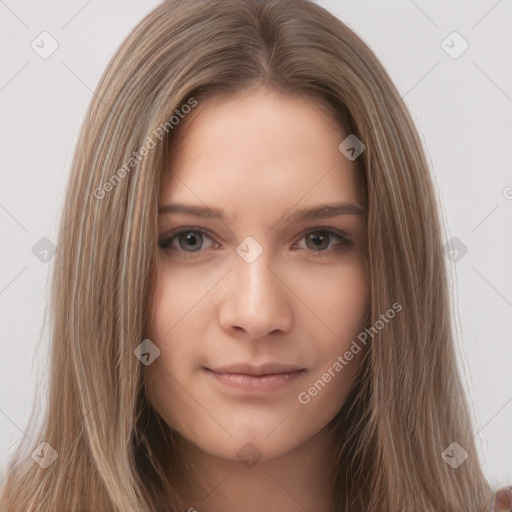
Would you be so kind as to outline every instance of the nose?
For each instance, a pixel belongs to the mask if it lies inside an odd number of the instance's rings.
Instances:
[[[268,252],[264,251],[255,261],[249,263],[235,254],[234,267],[228,276],[223,289],[223,299],[220,305],[219,314],[221,327],[232,334],[242,331],[251,339],[260,339],[278,331],[289,332],[293,325],[293,313],[292,302],[293,294],[287,286],[287,279],[270,260],[267,256]]]

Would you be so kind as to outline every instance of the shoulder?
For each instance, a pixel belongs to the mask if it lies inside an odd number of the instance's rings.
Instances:
[[[512,512],[512,486],[506,486],[498,489],[494,492],[493,496],[493,500],[489,512]]]

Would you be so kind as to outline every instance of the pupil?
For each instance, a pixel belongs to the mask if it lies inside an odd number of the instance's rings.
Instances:
[[[321,235],[315,234],[310,237],[313,241],[316,247],[320,247],[322,245],[322,241],[326,241],[325,240],[327,237],[325,235]]]
[[[193,232],[189,232],[184,234],[187,242],[186,241],[186,246],[189,248],[193,248],[194,242],[197,243],[197,238],[198,238]]]

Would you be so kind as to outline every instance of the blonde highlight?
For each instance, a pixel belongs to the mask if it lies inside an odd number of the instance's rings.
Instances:
[[[339,496],[333,511],[396,512],[418,510],[485,512],[492,493],[481,469],[472,432],[469,410],[456,365],[449,296],[437,203],[426,158],[412,119],[389,75],[365,43],[342,22],[310,0],[174,0],[163,2],[135,27],[109,63],[88,109],[73,160],[61,222],[52,280],[50,377],[47,412],[37,434],[20,446],[10,461],[0,493],[1,511],[78,510],[154,511],[183,506],[168,478],[180,451],[173,433],[145,399],[143,368],[132,352],[148,336],[156,271],[157,201],[166,157],[191,112],[151,148],[100,198],[96,192],[127,164],[158,128],[168,125],[174,112],[192,99],[200,106],[214,95],[233,95],[251,88],[266,87],[280,93],[299,95],[323,108],[345,133],[354,133],[367,147],[357,162],[366,203],[371,303],[366,325],[372,325],[395,301],[404,306],[400,314],[369,343],[361,372],[348,399],[331,425],[340,442],[336,456]],[[43,470],[27,455],[45,441],[58,452],[58,462]],[[443,461],[440,453],[455,440],[470,456],[456,471]]]

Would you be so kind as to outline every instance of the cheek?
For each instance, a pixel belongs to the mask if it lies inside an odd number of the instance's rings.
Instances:
[[[207,267],[190,266],[174,264],[164,259],[161,263],[153,295],[151,317],[149,321],[150,329],[150,335],[161,342],[166,344],[175,337],[175,333],[186,325],[188,329],[194,329],[197,319],[193,319],[199,309],[203,311],[208,308],[207,304],[211,297],[211,290],[222,277],[223,273],[223,268],[212,269]]]
[[[313,323],[322,327],[322,332],[320,346],[329,351],[342,348],[354,338],[364,327],[364,323],[370,304],[370,288],[364,263],[362,258],[355,258],[343,265],[321,268],[314,273],[303,273],[301,279],[296,281],[298,285],[297,294],[304,298],[304,302],[311,311]],[[315,337],[312,331],[310,336]]]
[[[166,261],[161,266],[153,294],[152,309],[149,324],[148,336],[160,350],[160,355],[153,363],[144,369],[147,395],[152,404],[162,417],[171,425],[175,426],[181,419],[180,411],[189,411],[191,399],[190,391],[194,391],[190,386],[190,377],[196,369],[198,355],[202,353],[202,336],[204,336],[204,322],[208,322],[204,313],[212,311],[210,290],[218,279],[217,272],[206,274],[192,265],[188,268],[172,266]]]
[[[332,297],[332,301],[325,305],[325,309],[333,331],[338,334],[344,340],[351,339],[357,336],[364,327],[364,322],[369,309],[370,301],[370,290],[366,276],[361,272],[357,272],[346,276],[335,285],[336,297]]]
[[[300,295],[307,298],[307,304],[313,313],[305,317],[301,328],[309,332],[308,338],[314,341],[308,349],[314,363],[310,377],[303,390],[308,395],[304,399],[310,399],[311,404],[306,408],[315,410],[326,418],[335,413],[343,404],[359,369],[366,347],[358,342],[358,336],[364,329],[371,298],[369,284],[362,258],[350,265],[340,266],[335,269],[323,269],[314,276],[310,276],[302,282]]]
[[[160,339],[167,337],[169,333],[185,315],[187,311],[193,307],[200,285],[201,277],[190,272],[184,272],[164,260],[160,265],[155,288],[153,294],[152,312],[150,322],[151,333],[155,338]]]
[[[180,353],[184,346],[172,342],[176,337],[176,333],[181,326],[180,318],[184,318],[185,308],[192,299],[189,287],[180,286],[179,275],[174,276],[170,274],[168,270],[164,269],[159,274],[153,294],[152,308],[149,323],[148,337],[160,349],[160,355],[152,364],[144,368],[144,375],[146,391],[150,401],[157,411],[169,422],[169,411],[175,410],[174,398],[176,393],[171,392],[175,385],[173,361],[182,360],[184,355]],[[173,293],[172,290],[179,290],[179,293]]]
[[[180,378],[180,374],[184,367],[183,363],[189,360],[194,354],[195,347],[194,340],[198,340],[201,329],[197,321],[196,313],[198,304],[198,285],[188,282],[189,286],[183,286],[179,278],[171,279],[167,276],[160,279],[154,294],[152,314],[149,323],[149,338],[160,348],[160,355],[153,364],[148,367],[148,373],[157,375],[161,386],[168,386],[173,381],[173,377]]]
[[[364,330],[364,325],[370,302],[370,292],[365,273],[361,270],[357,272],[339,272],[334,279],[332,274],[323,281],[319,277],[315,281],[316,286],[323,283],[323,288],[308,296],[314,306],[314,315],[320,319],[313,322],[318,330],[315,335],[309,326],[310,339],[316,342],[309,347],[311,358],[314,362],[309,375],[297,396],[303,414],[309,417],[315,417],[314,425],[325,425],[331,421],[344,404],[359,370],[366,347],[358,342],[357,336]]]

